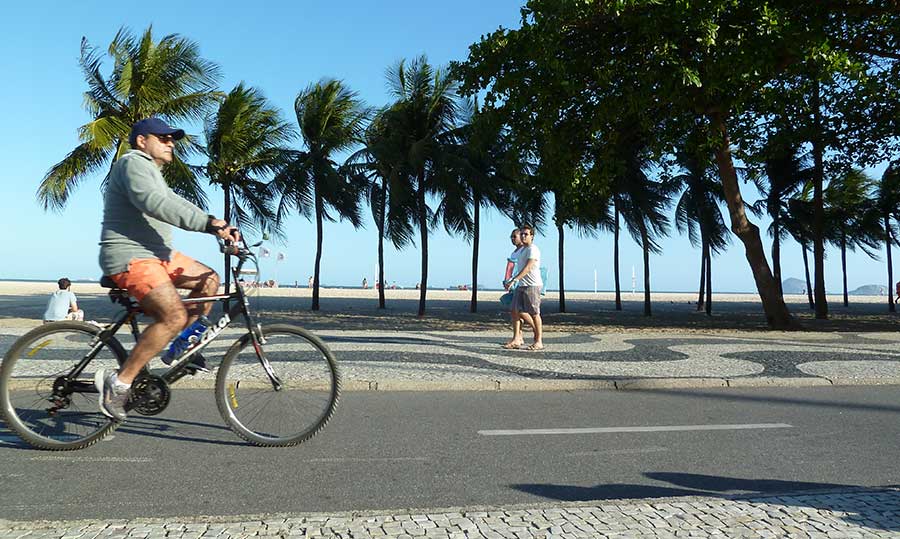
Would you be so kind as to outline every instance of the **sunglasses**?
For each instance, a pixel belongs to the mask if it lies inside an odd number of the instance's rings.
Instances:
[[[169,134],[161,135],[153,134],[151,135],[158,139],[161,143],[166,143],[173,142],[176,140],[173,135]]]

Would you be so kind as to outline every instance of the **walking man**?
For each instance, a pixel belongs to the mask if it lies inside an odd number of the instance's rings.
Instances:
[[[124,420],[132,382],[142,368],[185,328],[211,309],[211,303],[193,305],[189,313],[176,289],[190,290],[189,297],[215,294],[219,287],[219,276],[211,269],[172,248],[172,225],[189,231],[206,232],[225,240],[240,240],[237,230],[229,227],[226,221],[213,217],[172,191],[165,182],[160,169],[172,161],[175,142],[184,136],[184,130],[172,128],[158,118],[148,118],[134,123],[128,140],[132,149],[115,162],[109,173],[105,195],[99,261],[103,272],[118,286],[127,290],[154,321],[144,330],[130,355],[118,372],[101,369],[95,374],[95,383],[100,395],[100,408],[104,414],[118,421]],[[195,353],[195,369],[205,368]]]
[[[515,246],[514,250],[509,256],[503,282],[505,288],[510,294],[515,295],[515,289],[511,289],[511,283],[512,279],[517,273],[517,266],[518,256],[522,249],[522,243],[520,235],[520,228],[512,229],[510,237],[511,243]],[[513,329],[513,338],[502,346],[507,349],[516,349],[521,347],[524,343],[521,336],[521,319],[515,311],[515,303],[510,301],[511,309],[511,322]]]
[[[534,342],[526,349],[532,351],[544,350],[542,339],[543,327],[540,313],[541,289],[543,285],[540,273],[540,251],[534,243],[534,228],[530,225],[525,225],[520,228],[520,236],[522,247],[517,258],[517,272],[512,278],[510,288],[515,288],[512,306],[512,315],[514,336],[512,342],[523,342],[520,317],[533,328]]]

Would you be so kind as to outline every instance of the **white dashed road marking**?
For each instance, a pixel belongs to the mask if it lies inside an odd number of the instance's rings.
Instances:
[[[479,430],[478,434],[486,436],[544,435],[628,433],[661,432],[693,431],[728,430],[767,429],[778,428],[792,428],[792,425],[784,423],[762,423],[760,424],[739,424],[705,425],[642,426],[624,427],[578,428],[534,429],[508,430]]]

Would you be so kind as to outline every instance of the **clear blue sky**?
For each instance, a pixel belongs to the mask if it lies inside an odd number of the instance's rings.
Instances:
[[[61,214],[47,213],[36,203],[35,190],[46,171],[77,145],[77,128],[90,120],[81,103],[85,86],[77,62],[81,37],[104,49],[122,25],[139,34],[152,23],[156,37],[175,32],[198,42],[202,56],[219,64],[223,72],[222,89],[228,91],[241,80],[262,90],[290,121],[295,121],[291,104],[299,91],[325,76],[342,79],[373,107],[388,103],[384,72],[391,63],[425,53],[434,65],[465,58],[469,45],[499,26],[518,27],[520,0],[461,0],[446,2],[345,0],[340,2],[162,2],[114,7],[106,2],[18,2],[6,4],[0,26],[4,81],[0,88],[5,125],[0,134],[3,171],[0,186],[0,214],[7,238],[0,279],[98,278],[97,245],[102,208],[99,190],[101,175],[84,181]],[[346,223],[325,224],[322,284],[358,286],[364,275],[372,282],[376,257],[376,228],[369,217],[365,229],[355,230]],[[599,290],[612,290],[612,237],[578,238],[572,231],[566,237],[566,284],[568,289],[593,289],[596,268]],[[651,258],[652,288],[661,291],[687,291],[697,289],[700,253],[685,238],[675,235],[663,241],[663,254]],[[306,281],[313,268],[315,227],[299,216],[287,223],[288,244],[271,246],[273,252],[283,251],[287,259],[276,266],[272,259],[264,260],[262,272],[283,282]],[[429,285],[439,287],[471,282],[471,245],[438,230],[430,240]],[[509,249],[510,220],[492,211],[486,217],[482,233],[479,283],[497,288]],[[754,291],[755,287],[740,243],[735,240],[729,251],[713,261],[714,288],[720,291]],[[420,253],[414,246],[400,253],[388,248],[385,262],[387,281],[411,287],[419,280]],[[849,255],[849,286],[886,283],[885,264],[858,253]],[[175,246],[218,269],[218,251],[209,236],[178,232]],[[624,235],[621,248],[622,286],[630,290],[632,266],[642,289],[641,249]],[[551,288],[557,288],[557,242],[555,229],[549,226],[537,240],[551,275]],[[789,241],[783,251],[783,276],[803,278],[800,247]],[[838,251],[829,250],[825,278],[830,292],[840,290],[840,259]],[[211,191],[212,210],[221,213],[221,194]],[[745,197],[752,202],[757,196],[750,186],[744,186]],[[182,126],[195,135],[201,133],[199,125]],[[884,165],[869,172],[881,175]]]

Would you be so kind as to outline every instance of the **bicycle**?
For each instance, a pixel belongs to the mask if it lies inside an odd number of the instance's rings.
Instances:
[[[285,324],[263,326],[256,322],[239,278],[245,262],[257,258],[248,248],[222,244],[222,252],[236,256],[239,262],[231,268],[235,290],[228,294],[183,299],[183,303],[234,302],[199,339],[174,359],[169,369],[155,375],[147,366],[132,384],[132,396],[126,408],[150,417],[165,410],[171,399],[171,385],[187,375],[197,374],[190,357],[207,347],[237,318],[243,318],[248,331],[228,348],[215,375],[215,395],[218,408],[226,424],[242,439],[259,446],[292,446],[312,438],[333,417],[340,395],[341,378],[334,356],[322,340],[301,327]],[[73,450],[91,446],[115,430],[118,424],[100,412],[93,374],[101,368],[117,368],[127,359],[125,348],[114,335],[127,323],[136,342],[140,335],[137,318],[143,313],[136,301],[105,276],[100,284],[109,290],[110,300],[125,307],[105,326],[69,321],[47,323],[26,333],[13,344],[0,363],[0,413],[8,427],[33,447],[49,450]]]

